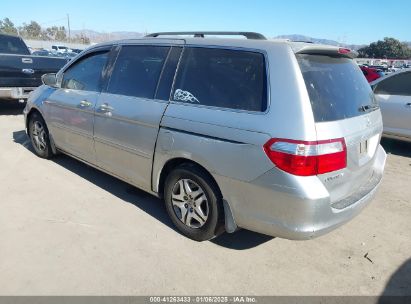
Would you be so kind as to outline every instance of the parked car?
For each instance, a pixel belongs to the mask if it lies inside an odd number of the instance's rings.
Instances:
[[[71,52],[71,51],[67,46],[59,45],[52,45],[52,52],[55,53],[64,53]]]
[[[82,52],[84,50],[80,49],[72,49],[72,52],[78,54]]]
[[[199,241],[211,239],[223,231],[233,232],[239,227],[270,235],[292,239],[308,239],[327,233],[353,218],[371,201],[381,180],[386,158],[385,152],[379,144],[382,131],[382,117],[369,85],[352,59],[356,54],[347,49],[313,44],[284,41],[268,41],[258,33],[240,33],[249,39],[223,39],[202,37],[235,34],[226,32],[202,32],[198,33],[157,33],[143,39],[104,43],[91,47],[57,73],[43,76],[44,85],[32,94],[24,111],[27,131],[35,152],[39,157],[52,158],[59,150],[163,199],[168,213],[178,230],[186,236]],[[193,34],[195,38],[169,38],[177,34]]]
[[[404,69],[384,78],[379,79],[371,83],[377,100],[380,104],[384,125],[384,136],[411,141],[411,69]]]
[[[60,57],[62,57],[68,60],[70,60],[77,56],[78,54],[79,53],[71,52],[67,52],[65,53],[56,53],[55,56]]]
[[[46,73],[56,73],[68,60],[61,58],[51,58],[32,55],[23,40],[19,37],[2,34],[0,34],[0,99],[12,99],[23,100],[27,99],[30,92],[34,90],[37,86],[41,85],[41,76]]]
[[[360,66],[360,68],[366,78],[368,82],[371,82],[385,75],[384,74],[384,73],[375,69],[364,66]]]
[[[33,51],[32,54],[32,55],[37,56],[45,56],[49,57],[51,56],[55,56],[54,54],[46,50],[35,50],[37,51]]]
[[[368,66],[368,67],[373,69],[382,71],[383,72],[389,72],[389,68],[387,64],[386,66],[385,64],[383,65],[376,65]]]

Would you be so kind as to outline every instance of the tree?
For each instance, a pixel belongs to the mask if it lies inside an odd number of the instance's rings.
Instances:
[[[19,34],[21,36],[26,39],[35,39],[47,41],[51,40],[54,41],[67,41],[67,34],[65,26],[52,26],[45,29],[41,28],[40,24],[35,21],[31,21],[29,24],[23,23],[23,25],[16,28],[13,23],[9,18],[4,18],[2,21],[0,18],[0,33],[12,34],[15,35]],[[73,39],[74,42],[85,44],[90,44],[90,39],[86,36],[82,34],[80,36],[76,35]]]
[[[41,26],[36,22],[34,21],[32,21],[28,24],[23,23],[22,34],[24,36],[28,38],[40,38],[42,30],[41,31]]]
[[[15,27],[13,22],[8,18],[4,18],[3,20],[0,20],[0,32],[7,34],[16,35],[17,35],[17,31],[16,27]]]
[[[380,40],[358,50],[360,57],[385,58],[406,59],[411,58],[411,50],[406,43],[402,43],[397,39],[385,37],[383,41]]]
[[[60,26],[62,27],[59,27],[56,33],[55,40],[60,41],[65,41],[67,38],[66,31],[64,26]]]

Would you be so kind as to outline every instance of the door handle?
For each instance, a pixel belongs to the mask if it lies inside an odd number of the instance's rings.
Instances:
[[[103,104],[99,107],[100,111],[105,112],[110,112],[114,110],[114,108],[109,105],[110,104],[105,103]]]
[[[34,74],[36,72],[32,69],[24,69],[26,68],[22,69],[22,73],[32,75],[30,74]]]
[[[92,103],[86,100],[82,100],[79,104],[80,107],[89,107],[93,104]]]

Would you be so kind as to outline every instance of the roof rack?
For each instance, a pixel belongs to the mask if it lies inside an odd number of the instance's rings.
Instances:
[[[253,32],[234,32],[226,31],[228,32],[212,31],[199,31],[193,32],[195,31],[191,32],[162,32],[152,33],[145,36],[146,37],[154,37],[163,36],[168,35],[166,36],[179,35],[192,35],[195,37],[200,38],[204,38],[206,34],[207,35],[211,35],[216,36],[221,35],[230,36],[228,35],[243,36],[247,38],[247,39],[262,40],[266,40],[265,36],[259,33]]]

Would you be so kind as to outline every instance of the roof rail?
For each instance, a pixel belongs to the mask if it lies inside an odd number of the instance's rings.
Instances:
[[[192,35],[195,37],[202,38],[206,35],[215,35],[213,36],[223,35],[230,36],[228,35],[243,36],[247,38],[247,39],[262,40],[266,40],[265,36],[259,33],[251,32],[234,32],[226,31],[228,32],[214,31],[198,31],[194,32],[162,32],[152,33],[145,36],[146,37],[155,37],[169,35],[167,36],[174,35]]]

